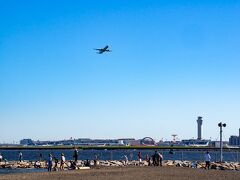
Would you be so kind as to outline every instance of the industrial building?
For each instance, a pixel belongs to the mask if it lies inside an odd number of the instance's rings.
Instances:
[[[240,128],[239,130],[239,135],[238,136],[234,135],[230,136],[229,141],[229,145],[234,146],[240,146]]]

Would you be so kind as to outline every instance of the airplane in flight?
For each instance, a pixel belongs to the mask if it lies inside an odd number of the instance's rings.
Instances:
[[[93,49],[99,51],[96,53],[101,54],[105,52],[111,52],[111,50],[107,49],[110,47],[107,45],[103,48],[97,49]]]

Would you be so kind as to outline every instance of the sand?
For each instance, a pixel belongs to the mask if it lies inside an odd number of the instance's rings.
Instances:
[[[240,171],[230,171],[212,170],[196,169],[176,167],[111,167],[105,168],[101,167],[100,169],[96,168],[88,170],[80,170],[55,172],[33,173],[20,174],[4,175],[0,175],[0,180],[13,180],[17,179],[32,180],[43,180],[47,179],[56,180],[99,180],[134,180],[138,179],[145,180],[149,179],[154,180],[160,179],[163,180],[193,180],[191,179],[198,180],[212,179],[221,180],[227,180],[225,179],[234,180],[240,180]]]

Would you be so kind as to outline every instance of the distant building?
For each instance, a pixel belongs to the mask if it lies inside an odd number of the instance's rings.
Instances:
[[[38,141],[40,140],[34,141],[30,139],[24,139],[20,141],[20,145],[26,146],[30,145],[43,146],[65,146],[63,145],[72,146],[76,146],[74,145],[83,146],[126,146],[130,145],[132,141],[136,141],[135,140],[134,138],[120,139],[93,139],[85,138],[75,139],[71,138],[68,140],[49,141]]]
[[[229,141],[229,145],[238,146],[239,144],[239,137],[237,136],[230,136]]]
[[[120,138],[122,139],[118,139],[119,143],[119,144],[123,144],[127,146],[130,146],[132,141],[136,141],[135,140],[134,138]]]
[[[202,140],[196,139],[185,139],[187,140],[182,140],[182,144],[186,146],[202,147],[206,147],[211,145],[210,144],[211,140],[206,140],[200,139]]]
[[[239,136],[234,135],[230,136],[229,141],[229,145],[235,146],[239,146],[240,144],[240,128],[239,130]]]
[[[210,144],[211,147],[220,148],[220,141],[211,141]],[[227,141],[223,141],[222,143],[223,147],[227,148],[228,146],[228,142]]]
[[[36,144],[32,141],[34,140],[28,139],[23,139],[20,141],[20,145],[26,145],[24,146],[29,145],[34,145]]]

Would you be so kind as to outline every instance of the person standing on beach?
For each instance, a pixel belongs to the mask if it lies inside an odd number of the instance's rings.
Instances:
[[[163,156],[162,154],[158,152],[159,156],[159,165],[162,166]]]
[[[98,158],[97,154],[94,154],[94,166],[97,166],[97,162]]]
[[[205,155],[204,156],[205,161],[206,165],[205,164],[205,169],[208,169],[209,171],[210,167],[211,157],[208,151],[207,151]]]
[[[0,162],[2,162],[3,158],[3,157],[0,152]]]
[[[127,165],[128,165],[128,159],[127,155],[124,155],[124,164]]]
[[[65,158],[64,154],[62,152],[61,156],[60,169],[63,170],[64,170]]]
[[[148,164],[148,166],[151,166],[151,159],[149,155],[147,153],[146,157],[146,161]]]
[[[22,162],[23,156],[22,152],[19,152],[19,162]]]
[[[52,164],[53,159],[51,154],[49,154],[48,163],[48,172],[51,172],[52,171],[52,167],[53,163]]]
[[[74,156],[75,164],[78,160],[78,152],[77,148],[75,148],[73,158]]]
[[[154,164],[155,166],[159,166],[160,164],[160,156],[158,151],[156,150],[154,155],[155,159],[154,157],[155,161]]]
[[[140,164],[142,161],[142,156],[140,150],[138,153],[138,158]]]

